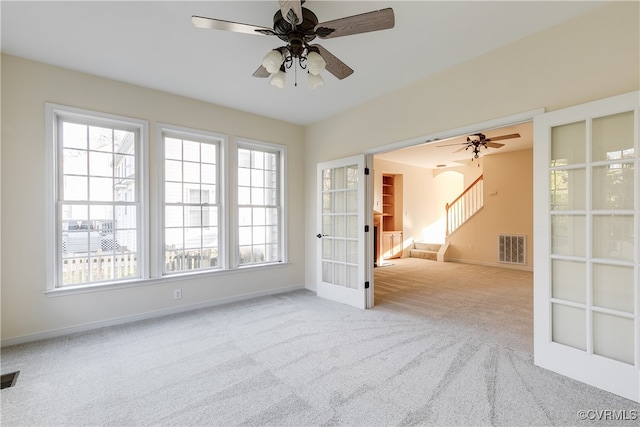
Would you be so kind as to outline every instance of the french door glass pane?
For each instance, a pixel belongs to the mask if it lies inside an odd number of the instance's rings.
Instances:
[[[357,266],[358,258],[358,244],[357,240],[349,240],[345,243],[347,243],[347,253],[346,262],[352,264],[356,264]]]
[[[551,136],[551,166],[559,166],[584,163],[586,160],[586,123],[583,121],[554,127],[553,126]]]
[[[334,230],[332,236],[334,237],[341,238],[345,238],[346,236],[346,224],[345,217],[342,215],[338,215],[334,217]]]
[[[346,286],[347,284],[346,271],[345,265],[341,263],[336,263],[338,264],[334,264],[334,284],[337,285],[342,286]]]
[[[605,313],[593,312],[593,353],[630,364],[634,364],[634,349],[635,345],[634,334],[634,323],[633,319],[620,317]]]
[[[586,350],[586,313],[584,309],[554,303],[552,306],[552,340],[554,342],[566,345],[582,350]]]
[[[586,215],[551,215],[551,245],[552,253],[556,255],[563,255],[584,257],[586,254]]]
[[[332,226],[333,224],[332,217],[328,215],[324,215],[322,219],[322,234],[325,235],[331,235],[332,233]]]
[[[357,189],[358,185],[358,172],[357,165],[346,166],[346,171],[347,177],[346,175],[347,183],[347,188],[352,189]]]
[[[358,211],[358,193],[357,188],[352,190],[348,190],[346,193],[347,204],[345,212],[350,213],[357,213]]]
[[[603,166],[598,166],[593,168],[593,178],[592,199],[593,209],[627,209],[632,210],[634,207],[634,196],[635,192],[634,177],[634,167],[633,163],[616,163]]]
[[[634,159],[634,115],[633,111],[630,111],[622,113],[593,119],[592,126],[592,161],[608,160],[629,159]]]
[[[579,262],[560,260],[552,260],[551,268],[552,270],[552,297],[556,298],[584,304],[586,301],[586,264],[583,262]]]
[[[357,215],[350,215],[346,217],[347,219],[347,237],[350,238],[357,238],[358,236],[358,232],[357,223],[358,219]]]
[[[334,240],[334,244],[333,248],[334,254],[334,260],[338,262],[346,262],[346,243],[344,240],[340,239],[341,240]]]
[[[623,311],[630,313],[634,313],[634,271],[632,267],[601,264],[593,264],[593,302],[594,306]]]
[[[358,266],[356,265],[348,265],[346,266],[347,272],[347,279],[348,287],[352,288],[353,289],[357,289],[358,287]]]
[[[332,271],[333,264],[326,261],[322,263],[322,281],[328,283],[333,283],[333,269]]]
[[[551,170],[551,210],[584,210],[586,207],[586,168],[580,168],[578,169],[571,169]]]
[[[345,193],[344,191],[340,191],[338,192],[334,192],[333,195],[333,208],[332,212],[335,213],[342,213],[346,212],[345,207]]]
[[[345,170],[347,168],[339,167],[332,169],[332,176],[331,189],[344,189],[346,185]]]
[[[633,261],[634,251],[634,215],[594,215],[593,220],[593,257],[597,258]]]
[[[332,203],[332,193],[323,193],[322,196],[322,209],[323,213],[331,213],[333,204]]]
[[[332,240],[327,238],[323,238],[322,243],[322,254],[323,260],[332,260],[333,256],[333,242]]]

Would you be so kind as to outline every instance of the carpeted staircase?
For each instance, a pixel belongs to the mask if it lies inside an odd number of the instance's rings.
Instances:
[[[441,244],[426,243],[418,242],[414,242],[414,247],[410,249],[410,257],[426,259],[433,260],[438,260],[438,254],[441,250],[443,245]]]

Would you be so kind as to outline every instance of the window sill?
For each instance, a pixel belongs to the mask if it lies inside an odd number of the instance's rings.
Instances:
[[[232,269],[225,269],[202,272],[197,272],[179,273],[152,278],[113,282],[106,282],[97,284],[85,285],[67,286],[43,291],[43,293],[49,297],[55,297],[97,292],[114,290],[153,285],[182,281],[197,280],[232,274],[235,274],[259,270],[266,270],[285,267],[291,264],[288,262],[277,262],[279,263],[244,266]]]

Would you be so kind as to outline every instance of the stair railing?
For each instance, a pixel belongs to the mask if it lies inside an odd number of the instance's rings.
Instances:
[[[470,185],[453,201],[445,205],[446,213],[446,234],[447,236],[459,227],[479,210],[483,205],[483,175],[481,175]]]

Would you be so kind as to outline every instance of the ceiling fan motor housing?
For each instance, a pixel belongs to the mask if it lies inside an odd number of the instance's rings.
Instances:
[[[284,41],[290,43],[292,38],[301,40],[307,43],[316,38],[315,28],[318,23],[318,17],[309,9],[302,7],[303,21],[295,26],[295,29],[282,15],[281,11],[276,12],[273,19],[274,25],[274,31],[279,38]]]

